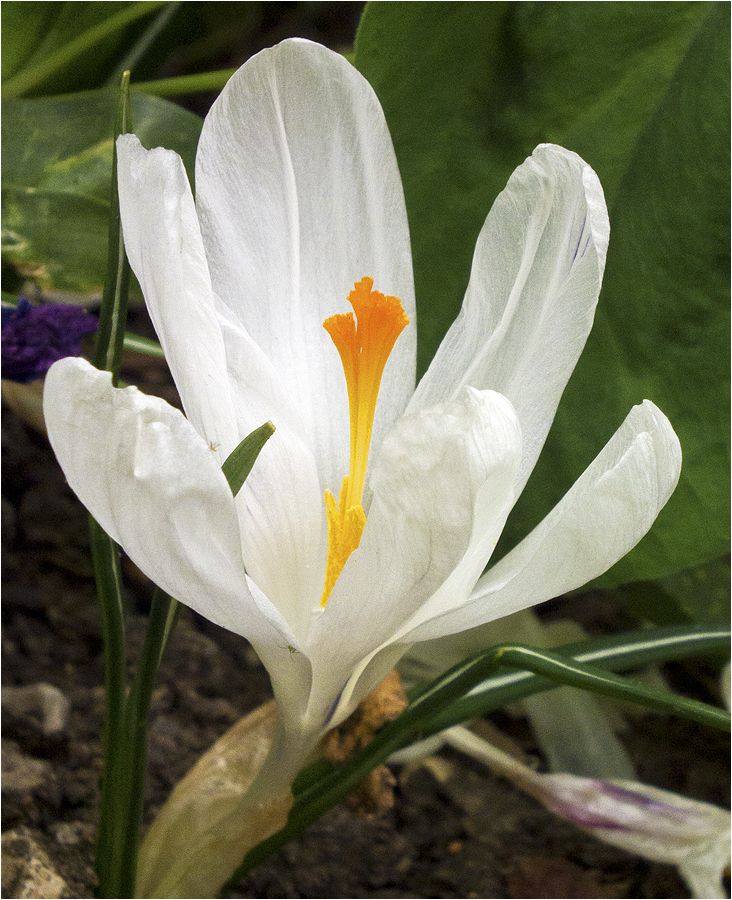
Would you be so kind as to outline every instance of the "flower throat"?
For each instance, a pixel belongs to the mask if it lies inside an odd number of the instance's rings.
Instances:
[[[340,355],[347,386],[350,416],[350,472],[343,478],[338,501],[330,490],[325,492],[328,533],[328,553],[324,586],[320,602],[321,608],[326,606],[333,588],[349,557],[359,545],[366,521],[362,502],[374,416],[383,371],[397,339],[409,320],[399,299],[373,290],[373,278],[364,276],[347,296],[354,312],[332,315],[323,324]]]

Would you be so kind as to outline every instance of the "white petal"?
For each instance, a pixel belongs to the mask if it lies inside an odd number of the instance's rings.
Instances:
[[[220,321],[225,346],[230,389],[235,402],[238,432],[244,436],[270,418],[277,428],[236,499],[242,529],[244,561],[247,571],[264,593],[282,612],[297,635],[305,635],[311,611],[321,596],[327,543],[323,496],[313,455],[304,437],[302,422],[272,364],[239,324],[222,314]]]
[[[349,308],[345,298],[357,279],[370,274],[381,292],[399,296],[414,324],[414,301],[408,229],[402,189],[389,133],[378,100],[368,83],[345,59],[321,46],[302,40],[289,40],[252,58],[231,78],[205,120],[199,146],[196,171],[197,203],[215,291],[271,360],[305,422],[324,486],[336,491],[347,469],[348,421],[345,384],[338,355],[322,325],[326,317]],[[416,327],[411,326],[401,335],[386,369],[377,415],[375,442],[405,406],[414,385]]]
[[[650,528],[676,486],[681,466],[681,452],[677,436],[664,414],[650,400],[632,409],[622,425],[598,456],[554,509],[523,541],[480,579],[469,602],[452,613],[429,622],[407,636],[411,640],[430,639],[477,626],[560,595],[581,586],[601,574],[632,549]]]
[[[212,445],[216,456],[222,463],[238,443],[233,410],[226,373],[224,347],[215,309],[208,268],[191,191],[182,161],[177,154],[161,148],[146,151],[134,135],[128,134],[118,138],[118,183],[121,215],[125,245],[130,264],[141,285],[149,312],[164,351],[188,417],[204,440]]]
[[[312,453],[303,441],[304,429],[273,365],[242,328],[217,312],[191,192],[180,158],[166,150],[145,151],[133,135],[120,137],[120,192],[126,244],[133,266],[144,287],[148,304],[189,416],[210,441],[221,462],[241,438],[270,418],[278,429],[237,499],[243,534],[244,561],[248,572],[296,629],[300,612],[317,593],[323,554],[323,501]]]
[[[241,555],[238,523],[230,489],[213,453],[182,414],[159,398],[146,396],[133,387],[120,390],[112,387],[109,373],[98,371],[81,358],[66,358],[53,365],[45,380],[44,407],[50,442],[72,489],[104,529],[122,547],[139,568],[168,593],[212,621],[260,644],[286,644],[294,639],[277,613],[264,598],[253,598],[247,586]]]
[[[534,466],[553,419],[560,398],[590,332],[601,284],[610,229],[602,189],[594,171],[576,154],[553,145],[540,145],[513,175],[493,205],[477,241],[469,285],[460,314],[443,341],[429,369],[417,389],[409,411],[455,396],[463,385],[495,389],[510,399],[519,415],[524,441],[523,459],[517,483],[519,493]]]
[[[315,686],[322,679],[331,679],[331,690],[340,690],[356,665],[360,668],[371,652],[403,630],[405,622],[420,608],[441,611],[455,603],[465,602],[493,549],[514,499],[513,483],[521,449],[520,432],[515,413],[507,400],[495,392],[466,389],[459,399],[402,419],[383,443],[372,477],[373,496],[362,541],[348,562],[325,609],[314,622],[307,651],[313,661]]]

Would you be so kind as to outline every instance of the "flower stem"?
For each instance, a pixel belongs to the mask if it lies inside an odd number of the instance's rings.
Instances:
[[[165,4],[157,2],[138,2],[127,6],[108,18],[83,32],[75,38],[31,67],[23,69],[3,84],[3,97],[14,98],[22,96],[43,83],[47,78],[108,37],[138,19],[149,15]]]
[[[129,279],[129,267],[126,257],[122,232],[117,185],[117,157],[116,142],[113,151],[111,182],[110,212],[108,235],[107,275],[105,281],[100,312],[100,318],[94,362],[96,367],[110,371],[116,386],[125,336]],[[131,72],[127,71],[121,76],[115,130],[115,142],[117,136],[129,132],[132,128],[129,86]]]
[[[139,841],[139,832],[142,816],[147,753],[147,729],[151,697],[158,669],[177,614],[178,603],[157,588],[153,595],[148,623],[141,655],[125,708],[120,773],[115,811],[116,827],[112,852],[113,863],[109,877],[109,886],[114,891],[106,896],[123,897],[134,897],[134,892]]]
[[[583,663],[600,665],[610,671],[627,671],[651,665],[711,654],[729,653],[729,627],[684,625],[646,629],[574,643],[560,648],[561,654]],[[491,677],[462,697],[457,697],[432,720],[430,734],[489,713],[533,694],[557,687],[556,681],[530,671],[513,671]]]
[[[178,13],[182,5],[181,0],[174,2],[165,2],[156,16],[147,26],[145,30],[119,64],[106,83],[112,85],[117,84],[124,70],[133,70],[141,58],[145,55],[161,33]]]
[[[118,547],[94,520],[90,519],[92,553],[101,612],[105,660],[106,706],[101,812],[96,861],[100,897],[133,897],[134,891],[140,824],[142,816],[147,750],[147,727],[151,696],[157,671],[175,621],[178,603],[158,589],[154,591],[143,647],[135,676],[126,701],[125,624]],[[129,270],[123,241],[116,183],[117,161],[116,146],[113,155],[112,190],[110,207],[108,264],[100,316],[100,324],[94,361],[97,367],[111,371],[113,383],[117,383],[123,347],[130,345],[130,336],[125,332]],[[131,130],[129,71],[121,77],[115,136]]]
[[[119,799],[121,791],[121,760],[123,748],[126,678],[125,651],[125,618],[119,548],[91,516],[89,520],[91,551],[101,618],[105,674],[106,703],[103,745],[104,767],[101,788],[101,805],[96,857],[96,868],[99,885],[99,895],[103,897],[118,896],[110,892],[109,880],[111,875]],[[128,269],[122,240],[116,184],[116,149],[113,156],[113,177],[108,239],[108,261],[94,362],[100,368],[109,370],[115,383],[118,374],[127,308]],[[129,71],[121,78],[115,132],[119,134],[130,127],[129,98]]]
[[[220,91],[235,72],[235,67],[202,73],[178,76],[133,84],[131,88],[133,92],[146,93],[166,97],[198,93]]]
[[[299,776],[294,786],[295,800],[286,827],[250,850],[232,879],[236,880],[270,856],[348,794],[369,771],[398,749],[469,718],[474,718],[522,697],[563,684],[585,688],[691,718],[729,731],[730,720],[728,712],[612,675],[611,670],[629,668],[709,653],[728,652],[730,631],[723,628],[676,627],[637,632],[599,641],[588,641],[563,648],[567,655],[514,645],[495,647],[454,667],[431,683],[414,690],[410,704],[402,715],[382,729],[371,744],[339,768],[325,768],[321,760]],[[501,665],[526,670],[486,679]],[[470,697],[470,705],[459,704]],[[600,670],[596,662],[602,662],[605,668]]]
[[[125,618],[122,591],[122,583],[118,547],[90,515],[89,520],[90,546],[100,612],[104,659],[105,709],[103,736],[104,769],[101,787],[101,804],[96,856],[96,870],[100,887],[106,883],[109,869],[108,849],[113,825],[119,755],[122,745],[126,676],[125,653]]]

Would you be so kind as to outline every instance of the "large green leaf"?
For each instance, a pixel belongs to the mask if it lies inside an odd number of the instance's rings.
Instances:
[[[717,560],[685,570],[654,582],[635,582],[618,589],[619,595],[629,612],[638,618],[649,620],[662,625],[683,621],[699,623],[730,623],[730,561],[727,556]]]
[[[2,78],[4,83],[33,70],[86,33],[112,19],[121,23],[104,36],[90,42],[32,85],[28,94],[57,94],[75,89],[94,87],[107,81],[112,67],[129,49],[131,42],[144,31],[160,4],[145,4],[126,2],[103,3],[97,2],[2,2]],[[133,21],[124,21],[128,15]]]
[[[728,513],[728,206],[729,12],[723,4],[449,3],[369,4],[356,42],[356,64],[373,84],[385,108],[404,181],[413,240],[422,371],[460,306],[476,237],[491,203],[513,170],[540,141],[554,141],[577,151],[596,169],[606,190],[612,230],[608,267],[593,335],[566,393],[542,459],[510,521],[504,547],[520,538],[560,497],[607,440],[632,405],[645,397],[655,400],[670,417],[681,439],[685,460],[681,485],[649,537],[601,581],[607,585],[666,574],[719,556],[726,549]]]
[[[111,89],[58,97],[4,101],[2,111],[2,141],[3,257],[23,274],[36,280],[43,289],[93,295],[100,293],[106,265],[107,220],[109,209],[115,91]],[[169,102],[147,95],[133,96],[133,120],[136,133],[147,147],[162,145],[179,151],[191,173],[201,122],[198,117]]]

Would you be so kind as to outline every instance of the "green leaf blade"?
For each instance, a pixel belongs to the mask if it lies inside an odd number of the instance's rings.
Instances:
[[[236,496],[250,473],[261,451],[268,440],[274,434],[275,426],[270,422],[266,422],[243,439],[227,458],[223,465],[222,469],[231,489],[233,495]]]

